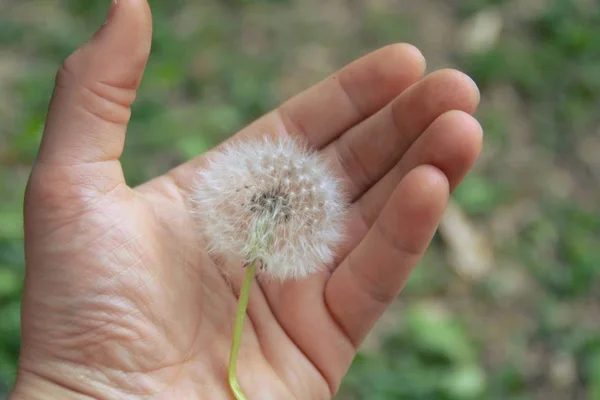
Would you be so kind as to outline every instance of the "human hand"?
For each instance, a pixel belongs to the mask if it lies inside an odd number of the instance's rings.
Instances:
[[[232,399],[227,381],[227,367],[238,292],[243,272],[227,281],[204,250],[189,211],[188,197],[193,178],[206,159],[202,155],[139,187],[130,189],[125,183],[120,161],[130,109],[149,53],[151,37],[151,16],[146,0],[121,0],[114,2],[107,25],[67,60],[59,73],[42,143],[28,186],[25,208],[27,274],[23,302],[22,354],[13,399],[80,398],[125,399],[143,398],[180,399]],[[471,167],[480,150],[481,128],[471,115],[478,102],[478,91],[470,79],[457,71],[438,71],[422,78],[426,64],[420,53],[410,45],[391,45],[353,63],[243,129],[236,138],[272,133],[300,135],[332,161],[351,199],[348,236],[337,256],[337,261],[323,272],[304,280],[281,283],[254,282],[238,367],[239,382],[250,399],[329,399],[334,395],[363,338],[397,294],[427,247],[444,210],[448,195]]]

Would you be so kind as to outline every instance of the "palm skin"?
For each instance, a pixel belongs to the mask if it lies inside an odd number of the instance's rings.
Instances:
[[[216,262],[207,256],[189,211],[188,195],[196,170],[203,165],[203,155],[135,189],[126,186],[119,161],[130,108],[148,56],[151,31],[149,9],[145,0],[121,0],[111,8],[109,22],[82,48],[69,58],[59,75],[40,152],[28,186],[25,210],[27,273],[23,303],[23,346],[14,398],[89,398],[232,399],[227,382],[227,363],[239,289],[243,273],[225,278]],[[254,282],[238,365],[239,381],[249,399],[329,399],[334,395],[362,340],[389,303],[395,298],[426,248],[443,213],[448,194],[469,170],[479,153],[482,129],[470,115],[479,101],[476,87],[467,77],[455,71],[439,71],[422,78],[425,63],[419,52],[410,45],[391,45],[362,58],[243,129],[232,140],[265,134],[299,135],[331,160],[351,201],[347,240],[339,249],[336,263],[306,280],[281,283]]]

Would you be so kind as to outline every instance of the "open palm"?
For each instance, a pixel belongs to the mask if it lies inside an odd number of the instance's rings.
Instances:
[[[94,398],[232,399],[227,382],[227,362],[239,286],[244,271],[225,280],[214,260],[207,256],[191,217],[187,197],[196,172],[204,163],[203,155],[139,187],[130,189],[124,182],[120,161],[130,109],[150,50],[151,18],[146,0],[121,0],[113,6],[108,24],[68,59],[59,73],[42,145],[29,184],[26,199],[26,240],[27,274],[24,297],[22,354],[15,398]],[[478,102],[478,91],[470,79],[457,71],[445,70],[422,77],[426,65],[420,53],[410,45],[387,46],[353,63],[246,127],[231,140],[266,134],[300,135],[331,160],[351,201],[348,236],[337,256],[337,261],[320,274],[304,280],[282,283],[254,283],[238,366],[239,381],[249,399],[329,399],[335,393],[364,337],[399,291],[427,247],[441,217],[450,191],[457,185],[479,154],[481,129],[471,115]]]

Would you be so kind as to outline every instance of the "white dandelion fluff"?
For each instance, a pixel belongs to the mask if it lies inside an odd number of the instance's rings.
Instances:
[[[200,171],[192,199],[196,207],[196,213],[210,252],[239,260],[241,265],[256,263],[260,268],[260,273],[278,279],[301,278],[319,270],[322,265],[333,261],[335,248],[341,240],[346,206],[340,188],[340,183],[324,160],[299,142],[288,137],[280,137],[276,139],[266,138],[233,142],[224,146],[222,150],[210,156],[208,166]]]

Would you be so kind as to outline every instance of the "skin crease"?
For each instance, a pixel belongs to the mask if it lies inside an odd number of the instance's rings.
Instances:
[[[121,0],[112,3],[108,21],[91,40],[67,59],[59,73],[42,143],[32,172],[25,199],[26,277],[22,316],[22,348],[17,383],[10,399],[231,399],[226,372],[238,290],[243,271],[225,278],[216,262],[207,256],[189,213],[188,197],[193,177],[204,161],[203,155],[139,187],[126,186],[120,161],[131,104],[141,81],[151,42],[151,18],[147,0]],[[436,71],[424,77],[425,61],[417,49],[404,43],[384,47],[353,63],[241,130],[235,138],[283,134],[300,135],[332,161],[351,200],[347,238],[337,252],[337,260],[322,273],[304,280],[279,283],[256,281],[252,291],[238,367],[239,380],[249,399],[329,399],[336,392],[363,338],[397,294],[427,247],[443,213],[450,192],[466,174],[479,155],[482,131],[472,115],[480,98],[476,86],[467,76],[452,70]]]

